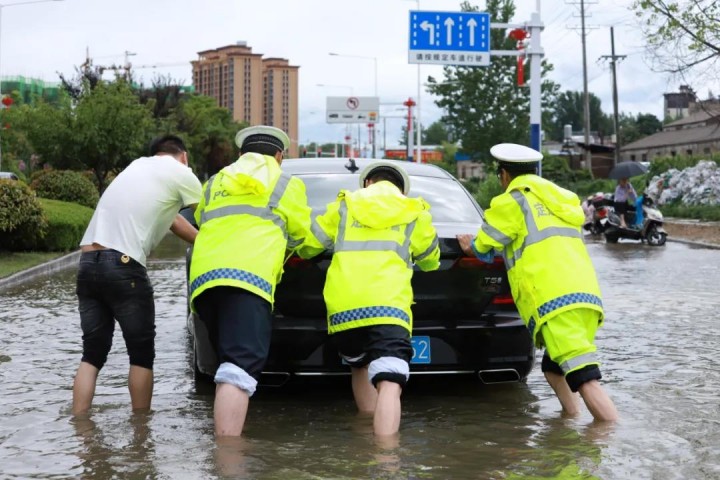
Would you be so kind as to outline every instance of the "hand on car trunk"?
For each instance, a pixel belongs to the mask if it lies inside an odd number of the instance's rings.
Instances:
[[[466,256],[474,257],[476,255],[472,249],[472,243],[474,236],[470,234],[460,234],[462,235],[457,235],[457,237],[460,247]]]

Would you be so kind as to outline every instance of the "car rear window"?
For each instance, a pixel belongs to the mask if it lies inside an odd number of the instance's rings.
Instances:
[[[430,204],[434,222],[464,223],[480,223],[482,220],[480,211],[463,188],[454,180],[442,178],[411,176],[411,189],[408,196],[420,196]],[[343,189],[352,190],[359,188],[357,175],[341,174],[301,174],[296,176],[303,180],[306,186],[309,205],[314,209],[322,209],[329,203],[335,200],[339,191]]]

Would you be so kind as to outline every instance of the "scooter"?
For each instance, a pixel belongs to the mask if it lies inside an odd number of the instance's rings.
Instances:
[[[665,244],[667,239],[667,233],[663,227],[663,214],[656,207],[654,202],[651,197],[646,195],[638,197],[635,210],[628,210],[625,214],[625,218],[627,227],[621,227],[621,220],[619,215],[612,209],[607,217],[604,234],[607,243],[617,243],[620,238],[624,238],[636,240],[641,240],[651,246],[661,246]],[[637,212],[641,212],[639,216]]]
[[[604,232],[607,222],[607,218],[613,204],[612,194],[599,192],[584,199],[582,206],[586,216],[583,229],[593,235],[599,235]]]

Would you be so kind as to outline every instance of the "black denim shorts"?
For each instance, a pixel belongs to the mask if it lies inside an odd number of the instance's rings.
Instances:
[[[375,325],[350,329],[333,334],[331,338],[339,353],[346,363],[353,367],[360,368],[365,366],[374,360],[383,357],[395,357],[408,362],[412,359],[413,351],[409,332],[406,328],[396,325]]]
[[[145,267],[128,256],[114,250],[99,250],[82,253],[79,264],[76,293],[79,301],[79,310],[83,335],[83,354],[82,361],[89,363],[99,369],[104,365],[111,347],[116,319],[121,328],[126,345],[131,365],[152,369],[155,355],[154,345],[155,333],[155,313],[153,289]]]
[[[271,304],[261,297],[241,288],[226,286],[216,286],[203,291],[194,302],[199,317],[207,326],[210,341],[217,355],[219,364],[229,362],[241,368],[255,379],[259,379],[268,357],[272,332],[272,315]]]

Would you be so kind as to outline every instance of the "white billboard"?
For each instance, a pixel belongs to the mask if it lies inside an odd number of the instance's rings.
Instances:
[[[326,119],[328,123],[377,123],[379,115],[379,97],[344,96],[346,97],[327,97]]]

